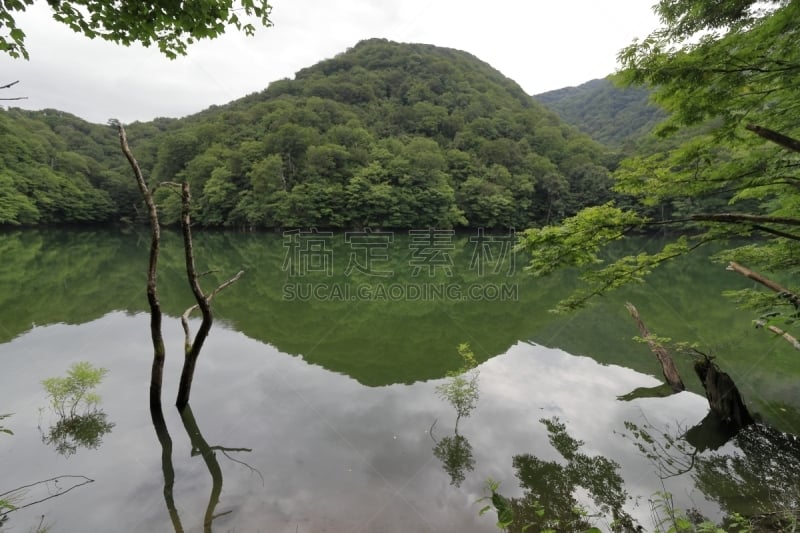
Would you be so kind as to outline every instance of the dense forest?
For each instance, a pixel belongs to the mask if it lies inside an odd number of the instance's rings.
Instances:
[[[128,125],[128,135],[141,166],[152,183],[188,180],[193,189],[195,222],[206,226],[283,228],[312,226],[335,228],[390,227],[525,227],[559,220],[583,207],[611,197],[608,150],[565,122],[492,67],[465,52],[422,44],[403,44],[375,39],[364,41],[337,56],[297,72],[295,78],[273,82],[266,90],[182,119],[164,119]],[[110,127],[88,123],[61,111],[26,111],[11,109],[0,113],[0,224],[98,223],[139,220],[143,213],[136,186]],[[156,191],[165,224],[178,221],[179,199],[168,186]]]
[[[621,87],[616,85],[609,79],[595,79],[575,87],[567,87],[535,95],[534,98],[558,114],[561,119],[583,131],[600,143],[629,151],[633,149],[638,141],[650,134],[658,123],[666,118],[667,114],[650,100],[652,91],[644,87],[638,86]]]

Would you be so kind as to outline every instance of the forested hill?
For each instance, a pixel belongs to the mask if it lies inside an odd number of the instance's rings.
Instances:
[[[652,132],[654,126],[666,118],[666,113],[649,101],[650,91],[643,87],[618,87],[607,79],[595,79],[575,87],[567,87],[535,95],[534,98],[554,111],[565,121],[591,136],[595,140],[612,147],[620,148],[630,144]]]
[[[525,227],[557,219],[587,204],[601,202],[608,197],[609,174],[603,163],[604,149],[531,98],[518,85],[469,53],[422,44],[404,44],[372,39],[297,73],[294,79],[274,82],[266,90],[182,119],[162,119],[128,126],[129,140],[146,175],[153,182],[188,180],[193,190],[196,223],[209,226],[358,228],[363,227]],[[28,112],[14,109],[0,113],[0,224],[70,222],[102,222],[140,219],[142,210],[133,179],[110,127],[87,123],[60,111]],[[164,223],[175,222],[178,214],[177,196],[163,186],[158,194]]]

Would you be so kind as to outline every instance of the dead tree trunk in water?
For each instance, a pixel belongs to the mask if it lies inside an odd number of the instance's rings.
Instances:
[[[666,349],[655,341],[652,335],[647,329],[640,317],[638,311],[634,305],[630,303],[626,303],[626,308],[636,322],[642,338],[647,341],[648,345],[657,358],[661,365],[663,374],[667,382],[675,393],[685,390],[685,386],[681,379],[672,357]]]
[[[194,256],[191,227],[190,213],[191,199],[189,184],[185,181],[181,185],[181,198],[182,202],[181,225],[183,236],[187,279],[191,289],[202,315],[202,323],[192,343],[188,343],[188,321],[182,320],[187,337],[185,345],[185,358],[180,380],[176,406],[182,411],[188,403],[195,366],[201,349],[213,323],[213,318],[208,300],[199,285]]]
[[[704,358],[695,362],[694,368],[705,390],[710,409],[726,423],[737,431],[742,428],[753,423],[753,419],[746,407],[735,384],[728,374],[721,371],[707,355]]]
[[[216,294],[239,279],[243,275],[243,271],[221,285],[207,296],[199,285],[199,275],[196,268],[194,255],[190,216],[191,198],[190,188],[188,182],[182,182],[181,187],[182,210],[181,223],[183,237],[187,278],[191,289],[197,303],[185,311],[181,318],[182,325],[185,333],[185,358],[180,380],[176,405],[181,412],[188,405],[196,362],[213,323],[213,317],[210,306],[210,302]],[[190,333],[188,319],[191,312],[199,308],[202,315],[202,321],[199,329],[193,341],[190,341]]]
[[[160,229],[157,210],[152,194],[145,181],[138,163],[129,147],[125,131],[121,123],[115,119],[109,122],[117,128],[121,147],[134,173],[138,187],[148,209],[151,231],[151,239],[147,283],[147,296],[150,309],[151,320],[150,325],[154,356],[151,370],[150,401],[151,409],[156,408],[160,411],[161,401],[161,392],[163,381],[163,369],[165,358],[165,348],[161,329],[162,315],[157,288],[157,270],[160,245]]]
[[[708,355],[695,350],[697,355],[701,355],[703,359],[696,359],[694,367],[706,394],[710,409],[715,415],[732,429],[736,431],[755,422],[743,402],[738,390],[730,376],[720,370]],[[665,377],[675,392],[686,390],[673,361],[668,351],[654,340],[652,335],[647,329],[634,306],[630,303],[625,304],[631,315],[636,321],[642,336],[648,343],[651,349],[656,355],[661,363]]]
[[[243,271],[218,287],[207,297],[200,287],[195,262],[192,239],[190,215],[191,199],[189,184],[184,182],[180,184],[182,204],[181,224],[183,236],[187,278],[197,303],[185,311],[181,319],[185,334],[185,360],[180,381],[176,404],[180,411],[188,404],[195,364],[213,322],[210,306],[210,302],[217,293],[236,281],[241,277]],[[151,230],[151,243],[148,273],[147,292],[151,318],[151,336],[154,348],[154,356],[151,374],[150,397],[151,410],[161,412],[161,392],[163,381],[163,369],[165,358],[165,349],[161,328],[162,316],[157,289],[157,268],[160,249],[160,228],[157,209],[153,197],[152,191],[148,188],[138,163],[130,150],[124,128],[118,120],[112,119],[109,123],[117,128],[122,150],[133,170],[141,194],[148,208]],[[195,308],[200,308],[203,317],[201,326],[192,342],[190,338],[188,316]]]

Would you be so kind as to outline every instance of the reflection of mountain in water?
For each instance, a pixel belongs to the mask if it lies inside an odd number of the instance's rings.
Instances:
[[[747,401],[758,402],[755,411],[783,424],[800,426],[800,400],[795,393],[796,376],[800,375],[800,363],[782,344],[750,328],[750,315],[735,312],[720,291],[738,287],[744,282],[700,255],[670,266],[643,286],[633,287],[574,316],[559,318],[547,312],[575,283],[567,272],[542,281],[523,274],[524,257],[517,258],[514,276],[506,277],[507,268],[489,278],[470,268],[475,249],[467,234],[453,239],[451,278],[439,270],[430,279],[425,271],[413,278],[413,248],[407,235],[398,232],[387,252],[387,262],[374,264],[374,269],[394,272],[391,283],[481,285],[504,282],[517,287],[518,301],[478,301],[445,299],[432,302],[412,301],[285,301],[286,283],[372,285],[388,281],[356,272],[343,276],[353,250],[339,233],[328,240],[333,276],[311,273],[301,278],[290,278],[285,265],[288,250],[281,235],[208,232],[197,235],[199,270],[216,269],[205,282],[212,287],[240,269],[247,271],[244,277],[215,301],[216,317],[249,336],[371,386],[439,378],[460,363],[452,348],[468,340],[480,361],[503,352],[517,341],[529,339],[655,375],[661,373],[657,363],[645,347],[630,340],[637,332],[621,303],[628,299],[635,302],[656,334],[689,341],[699,340],[730,374],[747,376],[736,382]],[[145,274],[149,237],[143,227],[124,233],[118,230],[79,230],[17,231],[0,234],[0,341],[12,339],[35,324],[88,322],[113,310],[146,311]],[[160,268],[160,292],[165,311],[175,317],[193,302],[186,284],[179,235],[165,231]],[[691,390],[702,390],[692,377],[690,361],[676,361]],[[770,353],[769,364],[754,365],[754,358]],[[632,243],[629,253],[649,243]]]
[[[430,278],[426,269],[415,278],[409,239],[399,234],[387,250],[388,262],[374,268],[395,273],[390,279],[354,272],[344,275],[351,253],[341,233],[330,238],[326,245],[332,247],[333,276],[311,272],[304,276],[290,277],[284,263],[288,252],[282,237],[270,234],[205,233],[195,238],[199,268],[219,271],[208,278],[221,278],[242,268],[247,273],[235,286],[215,301],[216,316],[249,336],[271,344],[287,353],[302,355],[305,359],[374,386],[440,377],[459,363],[453,347],[470,340],[481,359],[501,353],[549,319],[545,309],[555,301],[554,283],[543,284],[519,273],[507,277],[508,267],[496,274],[469,269],[475,247],[466,236],[456,237],[448,254],[453,260],[450,277],[438,266]],[[12,337],[36,324],[59,322],[84,323],[116,309],[137,312],[147,310],[144,290],[147,246],[146,235],[78,231],[28,232],[7,233],[0,241],[3,257],[18,258],[0,278],[0,294],[5,296],[0,317],[6,335]],[[166,231],[160,265],[159,291],[166,312],[176,316],[193,303],[185,282],[182,251],[176,235]],[[357,297],[357,287],[368,287],[372,300],[345,300],[328,290],[324,291],[333,300],[286,301],[286,286],[299,287],[295,294],[305,293],[307,286],[349,287]],[[468,299],[468,287],[493,287],[500,284],[512,286],[520,301],[476,301]],[[406,287],[413,285],[421,293],[410,301],[393,298],[391,286]],[[448,296],[447,287],[454,287],[461,301]],[[427,291],[437,301],[419,301]],[[207,279],[208,286],[215,285],[218,279]],[[445,286],[443,297],[436,291]]]
[[[470,417],[461,419],[458,432],[470,443],[473,468],[457,488],[437,458],[428,431],[437,418],[436,439],[453,434],[455,411],[436,394],[440,380],[370,388],[350,378],[287,355],[228,328],[215,328],[199,360],[192,403],[206,444],[251,445],[254,451],[236,456],[264,474],[264,481],[243,465],[228,462],[214,449],[224,473],[224,489],[212,515],[233,511],[214,520],[215,530],[273,531],[318,530],[351,531],[362,529],[393,531],[496,531],[493,518],[478,515],[477,499],[488,476],[498,480],[509,498],[520,497],[525,489],[513,494],[514,468],[510,458],[527,452],[546,462],[561,461],[538,418],[560,417],[573,437],[586,442],[583,453],[617,462],[628,493],[646,498],[662,488],[651,466],[619,432],[624,420],[637,420],[643,412],[659,428],[677,419],[691,426],[702,418],[708,402],[695,394],[683,393],[656,400],[617,401],[616,397],[638,387],[656,385],[655,379],[615,365],[608,365],[524,342],[480,365],[480,400]],[[44,513],[66,531],[169,531],[171,520],[164,492],[174,473],[173,501],[187,530],[201,530],[215,491],[215,474],[204,463],[200,443],[172,408],[163,412],[173,440],[171,467],[163,468],[164,453],[156,440],[147,408],[150,346],[147,316],[112,313],[93,323],[77,326],[56,325],[38,328],[11,343],[0,345],[0,359],[13,370],[14,380],[4,384],[5,410],[14,413],[14,434],[3,441],[14,460],[3,464],[3,485],[11,487],[50,477],[65,466],[62,458],[40,443],[36,426],[38,401],[32,401],[30,390],[38,387],[42,369],[63,366],[63,361],[83,357],[110,370],[101,390],[104,406],[117,425],[99,449],[69,458],[70,471],[88,473],[97,481],[83,488],[77,500],[65,497],[41,509],[23,510],[12,519],[26,525]],[[710,517],[718,507],[695,489],[691,473],[667,481],[680,509],[698,505]],[[176,351],[183,341],[179,325],[165,327],[166,343]],[[180,357],[168,357],[164,382],[175,383],[180,371]],[[646,507],[626,508],[642,524],[647,518]],[[189,456],[194,447],[201,456]]]

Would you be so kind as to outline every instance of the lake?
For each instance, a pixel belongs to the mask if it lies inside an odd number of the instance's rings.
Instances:
[[[195,237],[199,270],[214,270],[202,280],[209,290],[242,269],[245,276],[214,299],[215,323],[197,364],[189,412],[182,417],[173,407],[182,360],[183,334],[178,317],[193,302],[185,277],[179,234],[165,231],[159,277],[167,355],[163,393],[165,425],[157,432],[147,405],[151,355],[145,286],[149,233],[146,228],[5,231],[0,238],[0,414],[12,414],[0,421],[13,435],[0,433],[0,496],[21,509],[8,513],[1,528],[20,532],[48,524],[52,531],[496,531],[494,510],[480,515],[490,478],[519,510],[541,501],[565,523],[573,503],[580,503],[602,530],[610,525],[607,502],[624,492],[624,511],[651,531],[660,491],[670,492],[678,509],[696,509],[715,521],[727,513],[769,509],[797,499],[797,439],[762,427],[726,443],[704,419],[709,409],[688,357],[676,358],[688,391],[665,397],[629,392],[657,387],[662,380],[659,365],[646,346],[632,339],[638,332],[622,303],[633,301],[652,332],[679,341],[697,341],[736,382],[751,410],[772,428],[800,434],[800,360],[787,343],[751,326],[752,315],[735,309],[720,291],[751,286],[702,253],[675,262],[642,284],[601,299],[575,315],[559,316],[548,311],[576,285],[575,274],[566,271],[541,281],[523,273],[525,258],[510,251],[511,236],[427,231],[361,234],[204,232]],[[103,430],[81,441],[80,429],[53,439],[62,417],[51,407],[41,380],[65,375],[80,360],[108,370],[97,389]],[[463,417],[441,392],[462,364],[457,347],[467,342],[477,358],[475,408]],[[671,464],[641,453],[633,426],[647,428],[679,456]],[[657,238],[626,243],[628,253],[658,245]]]

